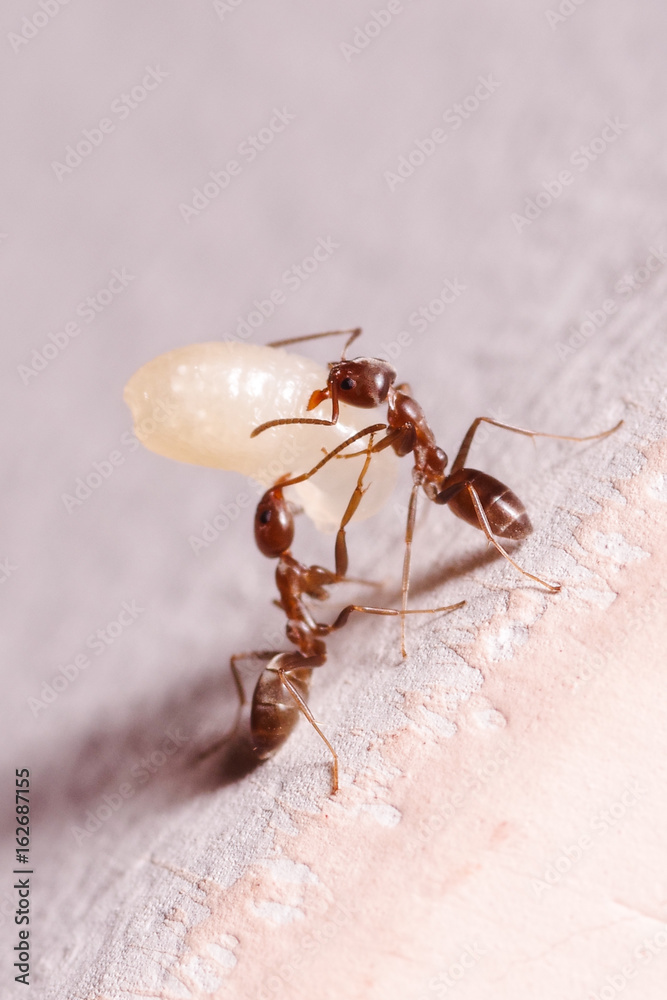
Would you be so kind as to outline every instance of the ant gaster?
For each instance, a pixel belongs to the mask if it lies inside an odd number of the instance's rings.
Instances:
[[[448,457],[437,443],[423,411],[405,384],[394,385],[398,374],[390,364],[379,359],[364,357],[346,361],[345,354],[350,345],[361,333],[361,327],[350,330],[332,331],[274,342],[271,346],[280,346],[340,334],[349,334],[339,362],[330,363],[326,387],[312,393],[308,406],[310,411],[328,398],[332,402],[331,419],[295,418],[268,421],[254,429],[251,437],[277,425],[296,423],[329,425],[337,423],[341,401],[355,407],[370,408],[387,403],[386,434],[371,448],[374,453],[391,446],[398,456],[414,454],[413,485],[409,502],[405,538],[405,552],[402,577],[402,611],[407,609],[411,551],[419,486],[437,504],[448,505],[455,515],[483,531],[490,543],[520,572],[553,593],[560,591],[560,585],[549,583],[523,569],[512,558],[495,536],[516,540],[525,538],[533,529],[523,503],[510,488],[486,473],[465,466],[474,436],[481,422],[530,437],[546,437],[579,442],[604,438],[618,429],[623,421],[602,433],[581,438],[533,431],[506,424],[487,417],[476,417],[466,434],[448,474],[446,470]],[[406,655],[403,618],[401,635],[402,655]]]

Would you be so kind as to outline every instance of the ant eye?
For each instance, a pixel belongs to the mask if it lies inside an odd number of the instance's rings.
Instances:
[[[350,377],[347,377],[341,381],[340,386],[341,390],[350,390],[355,388],[356,383],[354,379]]]
[[[271,521],[272,513],[271,509],[265,509],[259,516],[259,520],[261,524],[267,524]]]

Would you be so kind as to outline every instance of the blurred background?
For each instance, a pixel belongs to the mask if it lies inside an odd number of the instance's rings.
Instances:
[[[412,0],[315,5],[305,0],[117,3],[7,0],[1,18],[4,33],[0,245],[4,295],[2,390],[3,480],[0,521],[4,773],[30,766],[34,780],[35,849],[45,890],[35,897],[40,940],[33,981],[44,997],[120,996],[112,948],[101,953],[106,918],[119,907],[125,913],[124,940],[134,940],[140,904],[124,879],[157,844],[175,865],[197,857],[229,885],[267,835],[262,783],[303,769],[305,785],[286,791],[310,810],[326,796],[327,768],[304,733],[256,786],[189,772],[179,758],[93,837],[78,840],[73,828],[146,757],[187,735],[189,755],[232,724],[236,703],[226,666],[231,653],[261,647],[284,626],[273,599],[273,567],[253,547],[251,509],[241,511],[207,548],[194,553],[191,538],[248,487],[242,476],[168,461],[138,446],[121,393],[129,376],[153,356],[190,343],[230,338],[259,343],[309,332],[362,325],[358,353],[390,358],[428,415],[439,442],[451,455],[478,414],[561,433],[594,434],[625,416],[630,436],[577,458],[566,445],[539,446],[493,431],[481,440],[477,464],[514,485],[529,505],[538,539],[522,558],[536,571],[557,579],[563,566],[551,545],[569,530],[562,511],[577,475],[597,479],[638,468],[627,402],[641,415],[662,391],[665,269],[665,6],[659,3],[473,3]],[[486,589],[479,580],[516,584],[510,569],[484,557],[482,536],[423,504],[415,547],[415,602],[469,600],[467,628],[503,606],[502,586]],[[365,734],[397,724],[391,709],[360,703],[359,669],[385,655],[398,665],[395,629],[357,622],[321,682],[317,713],[344,742],[352,716]],[[395,496],[379,517],[349,532],[353,570],[385,582],[382,601],[396,602],[411,465],[406,461]],[[303,525],[303,558],[330,563],[331,542]],[[250,830],[244,845],[212,861],[211,843]],[[302,348],[324,365],[339,354],[337,340]],[[92,880],[96,930],[85,933],[83,903]],[[257,312],[277,288],[283,300],[258,324]],[[352,766],[363,758],[363,739],[349,750]],[[471,557],[472,575],[446,572]],[[71,915],[66,935],[58,923],[66,907]],[[377,692],[394,684],[379,671]],[[135,972],[150,961],[134,956]]]

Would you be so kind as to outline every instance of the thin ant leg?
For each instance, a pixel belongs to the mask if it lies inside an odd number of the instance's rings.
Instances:
[[[271,651],[254,651],[249,653],[233,654],[230,659],[230,668],[237,690],[239,697],[240,706],[243,707],[246,703],[246,698],[244,689],[238,669],[236,665],[237,660],[249,658],[269,659],[275,654]]]
[[[362,613],[389,616],[402,616],[412,614],[423,614],[448,613],[457,610],[465,605],[465,600],[453,605],[427,609],[409,609],[405,610],[369,607],[354,605],[349,605],[342,610],[332,624],[328,626],[319,626],[323,630],[321,634],[327,634],[342,627],[346,624],[351,613],[354,611]]]
[[[355,457],[365,454],[366,458],[355,488],[342,519],[337,535],[335,549],[336,576],[342,579],[347,572],[348,560],[345,529],[356,511],[367,488],[363,488],[362,484],[370,463],[372,454],[382,450],[393,442],[398,432],[391,430],[376,444],[373,443],[374,434],[387,428],[387,424],[374,424],[360,430],[329,452],[309,471],[297,477],[285,480],[281,484],[282,488],[297,484],[310,478],[333,458]],[[339,454],[356,441],[366,436],[370,438],[367,448],[362,451],[354,452],[351,456]]]
[[[242,659],[250,659],[269,660],[278,655],[278,651],[253,651],[232,655],[230,659],[230,668],[239,698],[239,703],[234,724],[229,732],[196,756],[193,762],[198,763],[206,759],[227,743],[237,730],[242,710],[247,701],[244,689],[238,669],[235,662]]]
[[[414,484],[410,496],[405,536],[405,549],[402,576],[402,610],[403,614],[407,613],[407,607],[411,559],[411,548],[415,525],[419,484]],[[377,444],[372,447],[372,452],[377,452],[394,443],[403,433],[402,429],[398,428],[389,431]],[[404,659],[407,655],[405,644],[405,618],[401,622],[401,651]],[[338,457],[346,458],[362,454],[364,452],[355,452],[350,455],[343,455]],[[348,443],[353,440],[348,439]]]
[[[240,711],[237,711],[232,729],[224,736],[217,740],[195,757],[191,763],[200,765],[203,760],[207,760],[224,747],[233,736],[239,723]]]
[[[393,446],[405,432],[403,428],[388,429],[386,435],[377,442],[373,448],[373,453],[378,453],[390,446]],[[346,459],[360,456],[366,452],[366,449],[336,456],[340,459]],[[357,436],[361,436],[366,433],[375,432],[374,428],[380,425],[372,425],[372,427],[368,427],[359,432]],[[350,439],[342,445],[338,446],[338,450],[351,442],[353,438]],[[333,456],[334,452],[329,453]]]
[[[356,486],[345,511],[337,534],[335,546],[335,571],[338,578],[345,578],[348,567],[348,556],[345,529],[358,508],[361,500],[369,487],[363,487],[363,481],[371,461],[374,433],[370,433],[368,445],[366,452],[366,459],[358,477]]]
[[[207,748],[195,756],[192,762],[194,764],[199,764],[223,748],[234,734],[237,728],[240,716],[240,710],[239,710],[233,727],[225,736],[216,741]]]
[[[366,453],[366,448],[361,450],[342,455],[338,455],[336,459],[348,459],[360,456]]]
[[[250,435],[251,439],[255,437],[266,430],[276,426],[284,426],[294,424],[332,426],[337,422],[338,414],[337,408],[334,413],[335,418],[330,420],[315,418],[284,418],[268,421],[254,428]]]
[[[415,483],[412,488],[409,502],[405,536],[405,547],[402,577],[402,610],[403,614],[407,613],[408,592],[410,575],[411,555],[411,548],[416,518],[417,502],[419,487],[420,483]],[[401,619],[401,651],[404,659],[407,655],[405,644],[405,618]]]
[[[359,452],[354,452],[355,456],[365,454],[366,459],[358,477],[356,486],[343,515],[337,535],[335,547],[336,577],[343,579],[347,573],[348,558],[345,534],[345,529],[357,510],[362,498],[368,487],[363,488],[363,481],[371,460],[372,452],[376,450],[373,446],[374,434],[382,430],[386,430],[386,424],[375,424],[367,427],[357,432],[326,455],[309,471],[299,476],[285,479],[279,483],[282,488],[302,482],[310,478],[333,458],[344,457],[339,454],[351,444],[365,436],[370,438],[367,448]]]
[[[271,664],[265,669],[277,672],[282,684],[290,694],[299,709],[326,745],[332,755],[332,795],[338,790],[338,758],[333,746],[321,730],[304,699],[289,677],[290,671],[302,668],[313,668],[324,665],[324,659],[320,656],[305,657],[297,652],[290,654],[283,654],[280,658],[280,666]],[[336,629],[341,628],[347,621],[352,611],[373,614],[393,616],[403,615],[404,612],[394,609],[371,608],[351,605],[342,610],[333,625],[318,625],[315,632],[319,635],[325,635]],[[460,608],[466,602],[461,602],[455,605],[440,608],[421,610],[416,609],[405,612],[405,614],[448,612]]]
[[[489,522],[478,494],[474,487],[469,482],[465,484],[476,512],[480,526],[487,538],[507,561],[516,568],[519,572],[543,586],[552,593],[558,593],[561,589],[561,584],[551,584],[530,573],[517,564],[493,535]]]
[[[345,355],[347,350],[354,340],[358,338],[362,332],[362,327],[330,331],[319,333],[299,336],[270,342],[266,346],[277,347],[282,347],[297,343],[339,335],[349,334],[350,335],[343,348],[341,355],[341,360],[345,360]]]
[[[622,419],[613,427],[602,433],[581,437],[568,436],[534,431],[506,424],[491,418],[483,417],[478,417],[472,423],[465,436],[450,470],[450,476],[457,472],[464,467],[475,433],[482,422],[529,437],[544,437],[575,442],[582,442],[601,439],[610,435],[620,428],[623,423]]]
[[[402,612],[404,616],[407,612],[411,557],[411,547],[415,524],[419,484],[415,483],[412,488],[408,510],[408,516],[406,524],[404,561],[402,575]],[[387,434],[372,448],[373,452],[378,452],[387,447],[397,445],[400,450],[400,441],[406,432],[404,428],[388,429]],[[408,657],[405,643],[405,617],[401,618],[401,651],[403,658]]]
[[[300,483],[310,478],[326,464],[332,459],[338,456],[340,452],[353,443],[361,438],[378,432],[386,429],[387,424],[374,424],[360,430],[330,451],[311,470],[296,477],[286,479],[279,481],[282,488]],[[364,449],[355,455],[365,454],[368,449]],[[373,450],[378,451],[377,444]],[[256,431],[261,428],[255,428]]]
[[[330,752],[333,760],[332,769],[332,795],[338,790],[338,757],[333,747],[320,728],[314,718],[307,704],[288,677],[284,668],[277,668],[277,672],[282,683],[293,697],[299,709],[315,730],[326,745]]]
[[[276,426],[283,426],[295,424],[304,425],[334,426],[337,422],[339,413],[338,399],[336,396],[332,402],[332,419],[300,417],[290,418],[284,418],[268,421],[255,427],[249,437],[254,438],[266,430]],[[364,433],[368,433],[368,427],[358,433],[357,437],[362,437]],[[379,425],[373,425],[374,427],[379,428]],[[385,427],[388,425],[381,425]]]

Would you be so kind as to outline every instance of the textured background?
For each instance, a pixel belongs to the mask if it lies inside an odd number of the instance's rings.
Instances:
[[[231,997],[613,997],[658,998],[665,980],[667,903],[663,682],[665,529],[665,177],[664,4],[548,4],[402,2],[380,30],[388,3],[223,2],[9,3],[3,6],[4,149],[0,249],[5,289],[2,386],[5,483],[0,521],[4,776],[0,971],[3,997],[26,995],[13,981],[13,768],[31,767],[33,792],[32,996],[57,1000]],[[315,736],[302,724],[278,758],[254,771],[233,755],[195,769],[191,757],[232,722],[235,696],[226,667],[231,652],[263,646],[283,626],[273,599],[272,567],[254,549],[248,510],[198,556],[188,540],[247,487],[241,476],[172,463],[135,446],[122,396],[124,382],[143,362],[175,346],[226,337],[277,287],[286,299],[252,334],[255,341],[362,323],[365,354],[389,353],[426,410],[442,446],[452,454],[471,419],[482,413],[557,433],[593,433],[625,417],[623,431],[597,446],[528,441],[496,430],[482,436],[473,462],[512,484],[528,505],[536,530],[517,556],[530,571],[565,582],[563,593],[551,599],[489,555],[480,535],[424,502],[415,544],[413,599],[427,605],[469,600],[457,617],[410,622],[408,661],[399,661],[396,622],[358,621],[330,642],[330,663],[313,681],[313,711],[340,752],[343,789],[328,800],[329,761]],[[397,601],[409,463],[384,513],[350,534],[353,572],[386,581],[382,600]],[[62,499],[114,451],[123,461],[79,506]],[[133,623],[100,651],[85,646],[89,637],[117,618],[125,601],[142,609]],[[194,214],[182,208],[232,159],[240,165],[228,186]],[[333,253],[298,288],[292,275],[321,239],[335,242]],[[251,161],[246,142],[275,119],[276,108],[292,119]],[[413,314],[436,298],[449,280],[463,291],[419,327]],[[442,141],[400,182],[397,169],[436,128]],[[330,543],[302,526],[299,553],[330,562]],[[91,664],[40,706],[61,669],[85,652]],[[77,166],[57,166],[103,118],[109,122]],[[115,269],[132,277],[113,297],[105,293]],[[336,342],[308,349],[321,362],[335,356]],[[613,142],[595,142],[609,120],[616,123]],[[474,106],[481,77],[494,92]]]

